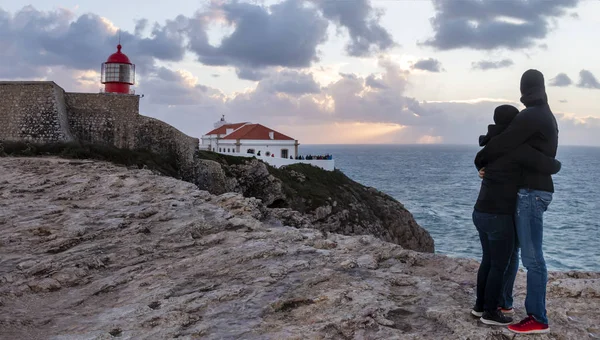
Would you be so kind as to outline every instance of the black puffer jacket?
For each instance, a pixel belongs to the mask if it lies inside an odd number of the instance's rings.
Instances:
[[[515,212],[519,184],[522,180],[523,174],[533,172],[549,175],[559,172],[561,167],[561,163],[553,158],[545,155],[527,144],[522,144],[514,150],[490,163],[486,167],[484,176],[477,201],[475,205],[475,210],[486,213],[495,214],[505,214],[509,215]],[[494,140],[507,129],[507,125],[489,125],[487,135],[480,137],[480,145],[483,146]]]
[[[558,124],[548,104],[543,75],[538,70],[527,70],[521,78],[521,101],[527,108],[520,112],[504,132],[489,141],[486,145],[477,155],[475,163],[478,170],[484,167],[488,167],[490,163],[515,150],[522,144],[527,144],[549,157],[555,157],[558,144]],[[520,187],[545,191],[554,192],[554,185],[550,172],[543,173],[532,168],[525,169]]]

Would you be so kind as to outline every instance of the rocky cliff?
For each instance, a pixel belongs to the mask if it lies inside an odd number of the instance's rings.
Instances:
[[[4,339],[425,339],[512,339],[512,335],[505,328],[484,326],[468,313],[473,301],[477,262],[408,250],[372,236],[347,236],[306,228],[294,228],[273,217],[264,222],[265,210],[260,201],[232,193],[215,195],[199,190],[193,184],[158,175],[149,170],[131,170],[104,162],[67,160],[52,158],[0,158],[0,337]],[[552,331],[535,339],[584,339],[600,337],[600,273],[550,273],[548,287],[548,309]],[[523,316],[524,275],[521,271],[516,284],[516,304],[519,317]]]
[[[330,172],[308,165],[300,164],[277,169],[255,159],[228,156],[202,151],[195,154],[192,168],[183,169],[174,152],[156,153],[146,149],[137,150],[121,149],[109,145],[69,143],[39,144],[4,142],[0,144],[0,156],[38,156],[57,155],[64,158],[105,160],[131,167],[151,169],[165,175],[186,180],[213,194],[236,192],[248,197],[256,197],[262,201],[263,220],[275,219],[296,227],[308,227],[348,235],[373,235],[383,240],[399,244],[407,249],[429,252],[434,252],[434,241],[428,232],[417,224],[412,215],[401,203],[373,188],[369,188],[351,180],[339,171]],[[188,174],[183,178],[182,173]]]
[[[391,197],[373,188],[366,187],[350,179],[338,170],[330,172],[305,164],[297,164],[277,169],[255,159],[228,156],[202,151],[197,154],[195,182],[200,188],[215,194],[221,194],[227,192],[238,192],[247,197],[260,198],[269,209],[269,215],[289,225],[299,227],[311,226],[320,230],[347,235],[372,235],[383,240],[401,245],[407,249],[429,252],[434,252],[434,241],[428,232],[417,224],[412,215],[402,204]]]

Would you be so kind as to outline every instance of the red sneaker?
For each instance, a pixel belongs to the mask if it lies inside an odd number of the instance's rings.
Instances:
[[[529,316],[516,324],[511,325],[507,326],[510,331],[521,334],[530,334],[545,333],[549,332],[549,326],[545,324],[539,322],[535,320],[532,316]]]

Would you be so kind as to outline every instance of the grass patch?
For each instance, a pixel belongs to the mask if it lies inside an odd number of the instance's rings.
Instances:
[[[180,173],[176,155],[172,154],[158,154],[145,149],[138,149],[134,150],[117,148],[113,146],[72,142],[70,143],[62,143],[40,144],[21,142],[0,142],[0,157],[25,157],[48,156],[56,156],[68,159],[91,159],[110,162],[123,165],[130,167],[144,168],[145,167],[159,172],[165,175],[178,178]]]
[[[198,159],[202,159],[215,161],[227,165],[239,165],[244,164],[248,161],[252,159],[252,158],[236,156],[226,155],[210,151],[200,150],[196,154]]]
[[[342,207],[347,207],[353,203],[361,203],[376,209],[375,196],[386,196],[380,193],[371,191],[366,187],[352,180],[339,170],[327,171],[309,164],[298,163],[279,168],[272,167],[268,163],[264,162],[270,174],[282,181],[282,188],[287,199],[283,202],[273,202],[272,207],[289,207],[301,212],[307,212],[336,201],[338,209]],[[244,164],[253,158],[225,155],[209,151],[199,151],[196,156],[201,159],[211,160],[222,164],[227,177],[235,177],[235,172],[231,170],[230,166]]]
[[[279,179],[283,182],[283,188],[286,195],[289,199],[293,199],[295,208],[302,212],[322,206],[331,201],[338,201],[338,204],[344,202],[352,183],[359,186],[339,170],[329,171],[307,164],[298,163],[281,168],[268,167],[269,172],[275,177]],[[305,178],[301,181],[294,172]]]

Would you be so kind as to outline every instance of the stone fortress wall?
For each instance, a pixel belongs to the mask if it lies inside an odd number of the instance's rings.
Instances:
[[[5,81],[0,83],[0,141],[22,141],[42,144],[75,141],[98,144],[111,145],[119,148],[138,149],[146,149],[160,153],[175,153],[182,170],[182,177],[187,177],[193,173],[194,161],[194,154],[199,145],[199,139],[188,136],[166,123],[139,114],[139,95],[104,93],[68,93],[52,81]]]

